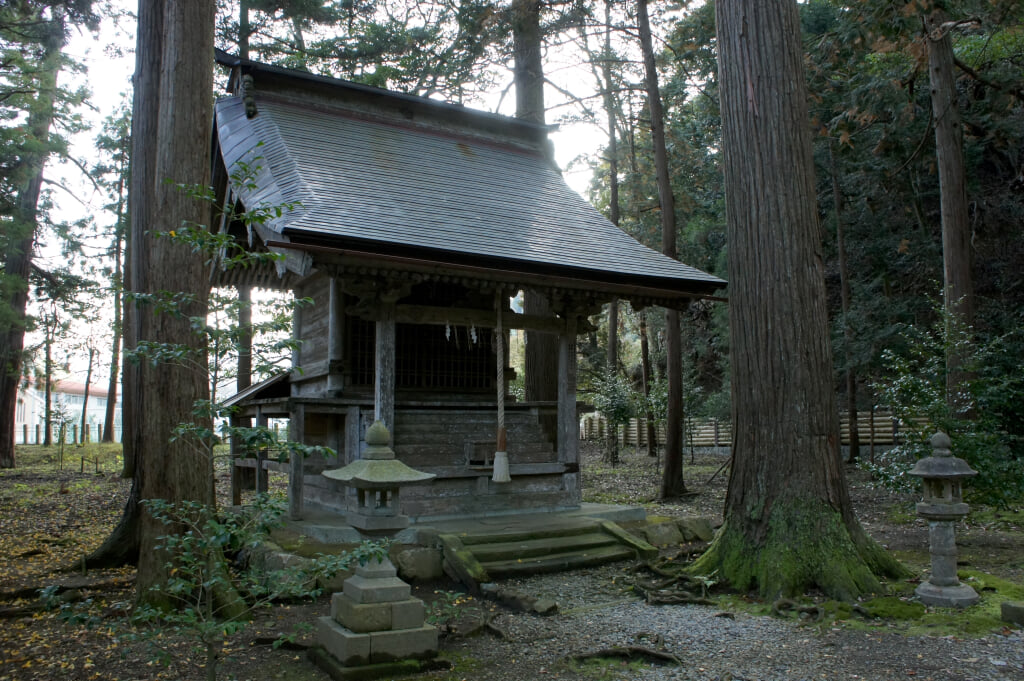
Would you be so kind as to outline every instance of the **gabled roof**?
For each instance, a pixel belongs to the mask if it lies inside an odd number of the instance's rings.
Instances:
[[[517,272],[657,290],[670,298],[710,294],[726,282],[649,249],[613,225],[566,184],[549,157],[545,128],[489,113],[270,66],[234,60],[233,64],[253,77],[253,90],[217,100],[216,131],[221,156],[228,169],[241,162],[258,171],[248,185],[234,183],[234,190],[245,205],[289,205],[293,207],[260,228],[264,242],[337,248]],[[255,103],[256,115],[247,116],[246,103]]]

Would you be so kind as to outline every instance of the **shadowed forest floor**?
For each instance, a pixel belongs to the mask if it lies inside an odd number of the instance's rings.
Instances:
[[[81,465],[82,450],[65,447],[64,470],[58,470],[57,451],[31,447],[20,450],[19,468],[0,473],[0,681],[39,679],[204,679],[200,656],[190,653],[190,642],[168,635],[153,645],[128,639],[124,617],[133,601],[133,569],[91,571],[85,576],[75,569],[82,557],[100,544],[119,518],[130,484],[117,476],[119,467],[114,450],[86,448],[89,461]],[[660,461],[628,448],[623,450],[620,466],[602,464],[600,448],[595,443],[583,443],[584,499],[591,502],[642,504],[650,516],[704,515],[719,521],[728,477],[721,456],[687,455],[683,472],[692,495],[675,503],[659,503]],[[312,639],[303,627],[328,610],[327,596],[313,602],[282,604],[260,612],[251,627],[229,639],[222,651],[222,679],[327,679],[307,659],[303,646]],[[484,662],[494,644],[489,635],[459,638],[459,607],[466,613],[501,615],[502,607],[463,596],[447,612],[453,633],[442,638],[442,655],[454,664],[452,671],[432,674],[431,679],[522,679],[541,674],[570,679],[635,678],[636,669],[627,664],[560,663],[534,668],[509,668]],[[925,574],[928,565],[926,524],[914,515],[914,495],[898,495],[871,486],[866,474],[852,467],[848,468],[854,505],[865,528],[916,574]],[[1024,512],[1020,507],[1006,510],[977,509],[956,529],[963,570],[1024,584]],[[568,602],[593,594],[594,601],[631,598],[626,581],[634,566],[623,565],[574,573],[562,596]],[[58,616],[58,609],[38,609],[38,588],[60,583],[69,589],[64,600],[89,619],[86,624],[67,623]],[[989,619],[930,624],[936,635],[961,637],[997,633],[1000,626]],[[551,637],[568,646],[580,632],[560,632],[558,618],[518,621],[506,616],[512,638],[501,645],[515,647],[517,626],[554,627]],[[764,616],[770,605],[737,594],[719,597],[714,609]],[[415,585],[416,594],[425,600],[451,603],[458,586],[446,583]],[[272,647],[274,638],[297,631],[296,645]],[[875,624],[889,631],[920,634],[910,624]],[[863,625],[836,620],[831,631],[842,634]],[[226,493],[228,483],[225,471],[218,473],[218,490]],[[523,638],[521,656],[529,659],[532,642]],[[272,476],[272,488],[282,491],[285,477]],[[683,547],[665,547],[662,556],[683,552]],[[665,676],[664,678],[723,678],[727,676]],[[808,635],[793,624],[794,639]],[[886,638],[897,646],[902,637]]]

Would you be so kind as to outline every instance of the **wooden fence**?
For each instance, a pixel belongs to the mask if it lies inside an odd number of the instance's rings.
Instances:
[[[857,426],[860,444],[866,446],[872,445],[888,446],[897,444],[906,428],[887,411],[879,410],[872,413],[858,413]],[[687,420],[685,428],[685,445],[699,447],[731,447],[731,422],[712,419],[702,420]],[[625,427],[620,427],[618,436],[621,445],[646,445],[646,420],[633,418]],[[607,423],[603,416],[596,413],[583,415],[580,430],[580,438],[586,440],[603,439],[607,430]],[[841,445],[849,445],[850,423],[845,413],[840,416]],[[657,443],[663,442],[665,434],[664,424],[657,424],[655,431]]]

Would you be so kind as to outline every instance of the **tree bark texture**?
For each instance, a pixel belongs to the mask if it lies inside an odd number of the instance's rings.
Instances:
[[[186,226],[205,223],[209,207],[177,188],[176,183],[205,186],[209,183],[209,133],[212,115],[212,69],[214,2],[140,2],[132,136],[131,229],[129,244],[129,290],[137,294],[190,294],[194,300],[181,308],[183,315],[159,313],[133,300],[125,339],[128,347],[144,341],[185,345],[191,352],[187,362],[139,362],[124,376],[125,446],[135,457],[133,492],[142,503],[149,499],[210,503],[211,460],[205,444],[186,436],[170,440],[177,425],[203,419],[193,416],[194,402],[208,398],[205,339],[192,332],[189,316],[205,319],[208,293],[207,278],[201,255],[165,236]],[[138,523],[139,562],[137,584],[139,598],[150,598],[149,588],[163,582],[165,559],[157,549],[157,537],[170,531],[143,510]],[[136,512],[139,507],[128,504],[125,513]]]
[[[4,254],[2,289],[5,301],[9,306],[10,319],[0,331],[0,468],[14,468],[16,464],[15,445],[17,395],[21,372],[28,298],[28,283],[38,222],[38,205],[43,183],[43,170],[48,157],[48,142],[57,94],[56,83],[61,64],[61,53],[65,37],[65,26],[59,10],[55,10],[43,46],[43,53],[39,66],[37,103],[29,112],[26,123],[27,135],[35,144],[23,150],[11,174],[15,179],[16,193],[12,218],[3,228],[10,231],[7,236],[8,252]]]
[[[702,571],[716,570],[739,591],[757,587],[765,597],[798,593],[815,586],[835,597],[848,598],[880,587],[872,571],[895,572],[901,568],[862,531],[852,513],[839,451],[839,425],[834,392],[824,277],[798,12],[795,0],[721,0],[716,4],[729,255],[733,433],[733,462],[725,508],[725,524],[695,569]]]
[[[943,27],[948,17],[940,10],[934,10],[926,18],[930,87],[936,146],[936,158],[939,176],[944,278],[943,300],[947,318],[966,329],[973,323],[974,309],[971,269],[971,231],[969,219],[963,146],[963,136],[954,71],[954,54],[948,28]],[[961,368],[965,360],[960,353],[962,346],[950,343],[947,358],[947,403],[954,409],[964,401],[960,396],[967,376]]]
[[[647,97],[651,120],[651,132],[661,215],[662,253],[677,260],[675,204],[668,165],[663,112],[646,0],[637,0],[638,30],[643,56]],[[680,317],[677,310],[666,310],[667,402],[665,452],[661,497],[665,499],[677,498],[686,492],[683,470],[683,413]]]

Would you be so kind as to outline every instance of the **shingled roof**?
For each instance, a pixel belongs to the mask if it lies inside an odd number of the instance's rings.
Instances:
[[[489,113],[295,71],[219,56],[219,60],[237,67],[232,79],[239,94],[221,98],[216,105],[216,134],[221,158],[228,169],[243,163],[255,171],[249,183],[234,182],[233,191],[248,209],[260,204],[294,206],[261,227],[260,237],[273,245],[288,242],[297,247],[347,249],[500,270],[600,282],[605,286],[645,287],[673,298],[711,294],[725,282],[644,246],[611,223],[566,184],[550,158],[545,128]],[[237,87],[243,73],[253,77],[251,89]]]

